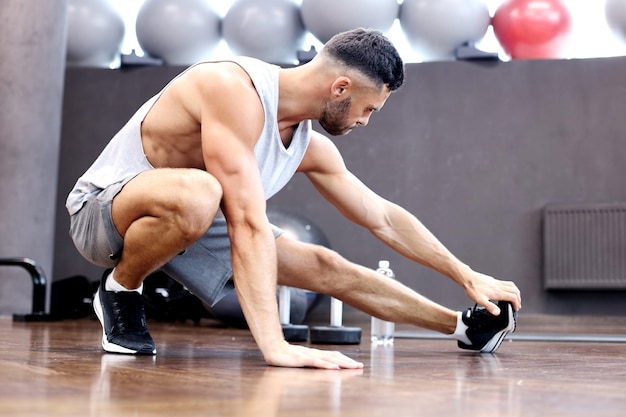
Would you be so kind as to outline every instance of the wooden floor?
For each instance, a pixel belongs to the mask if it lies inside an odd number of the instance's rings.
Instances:
[[[96,321],[86,319],[47,323],[16,323],[6,316],[0,319],[0,416],[235,416],[239,417],[280,416],[465,416],[626,416],[626,344],[506,340],[496,355],[469,354],[456,348],[455,342],[438,339],[397,339],[393,347],[372,349],[367,341],[367,328],[364,324],[364,341],[361,345],[339,347],[343,352],[365,363],[365,369],[336,371],[273,368],[266,366],[247,331],[217,327],[213,322],[167,324],[151,322],[150,328],[159,350],[157,357],[137,357],[103,354],[99,347],[100,327]],[[525,328],[522,319],[516,334],[531,331],[626,334],[626,318],[566,320],[530,317]]]

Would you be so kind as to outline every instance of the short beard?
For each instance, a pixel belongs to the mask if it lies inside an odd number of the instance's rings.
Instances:
[[[349,97],[337,102],[328,101],[318,121],[318,122],[327,133],[334,136],[344,135],[349,133],[353,128],[346,124],[351,106],[351,98]]]

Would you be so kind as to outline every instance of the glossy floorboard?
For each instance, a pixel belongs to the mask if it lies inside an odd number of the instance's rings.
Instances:
[[[372,349],[368,343],[339,347],[343,352],[365,363],[365,369],[357,371],[331,371],[266,367],[247,330],[217,328],[212,322],[197,325],[149,323],[159,350],[157,357],[133,357],[103,354],[99,347],[100,330],[98,322],[88,319],[48,323],[13,323],[9,317],[0,319],[0,416],[7,416],[296,416],[569,416],[625,416],[626,408],[626,343],[593,343],[505,341],[496,355],[477,355],[458,350],[452,340],[398,339],[393,347]],[[626,334],[626,322],[623,318],[563,321],[539,318],[529,319],[529,331],[569,332]],[[518,332],[526,330],[521,322]]]

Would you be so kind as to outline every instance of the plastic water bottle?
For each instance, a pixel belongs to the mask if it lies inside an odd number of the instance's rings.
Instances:
[[[395,323],[383,320],[372,316],[371,319],[371,343],[378,345],[386,345],[393,344],[394,339]],[[376,272],[381,274],[391,279],[395,279],[395,275],[390,267],[389,261],[385,260],[380,260]]]

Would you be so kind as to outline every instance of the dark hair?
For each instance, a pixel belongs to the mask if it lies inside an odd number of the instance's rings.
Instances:
[[[404,64],[398,52],[392,43],[378,30],[358,28],[350,31],[340,33],[334,36],[324,45],[323,52],[347,66],[356,69],[380,86],[385,83],[392,92],[396,90],[402,85],[404,78]]]

